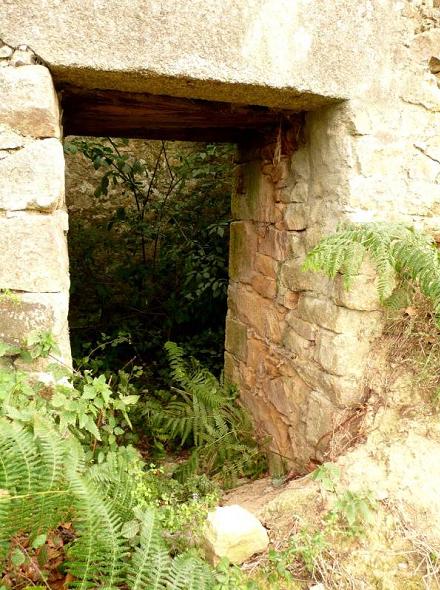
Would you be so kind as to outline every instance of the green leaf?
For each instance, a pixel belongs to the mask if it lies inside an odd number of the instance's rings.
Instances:
[[[26,562],[26,557],[24,553],[18,548],[15,548],[11,556],[11,562],[15,567],[19,567],[21,565]]]
[[[7,344],[4,342],[0,341],[0,357],[16,355],[20,353],[20,348]]]
[[[27,363],[31,363],[34,359],[30,352],[26,350],[21,350],[20,352],[20,356],[23,361]]]
[[[51,405],[55,408],[59,408],[64,406],[66,402],[67,399],[65,395],[59,392],[57,392],[52,396],[51,401]]]
[[[45,544],[47,539],[47,535],[45,534],[41,534],[37,536],[32,543],[32,548],[35,549],[39,548],[40,547]]]
[[[83,427],[94,436],[97,440],[101,441],[101,437],[98,429],[95,423],[91,417],[89,416],[85,416],[84,419],[84,425]]]
[[[83,390],[82,397],[85,399],[89,400],[93,400],[96,396],[98,393],[97,389],[92,385],[84,385]]]
[[[125,406],[133,405],[134,404],[138,402],[140,396],[138,395],[129,395],[125,396],[120,396],[120,398],[123,402]]]

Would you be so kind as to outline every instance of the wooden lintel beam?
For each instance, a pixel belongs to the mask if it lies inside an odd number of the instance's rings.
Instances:
[[[279,125],[281,121],[298,115],[289,111],[276,111],[265,107],[238,105],[230,103],[196,100],[159,95],[128,93],[109,90],[86,91],[67,87],[62,90],[63,125],[65,135],[101,136],[173,140],[198,141],[238,142],[256,133],[265,133]]]

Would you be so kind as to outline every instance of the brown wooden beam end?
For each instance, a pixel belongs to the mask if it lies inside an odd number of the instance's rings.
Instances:
[[[64,135],[100,136],[193,141],[239,142],[257,134],[265,134],[288,119],[298,117],[297,112],[273,110],[266,107],[240,105],[229,103],[187,99],[160,95],[129,93],[107,90],[86,91],[66,86],[61,93]]]

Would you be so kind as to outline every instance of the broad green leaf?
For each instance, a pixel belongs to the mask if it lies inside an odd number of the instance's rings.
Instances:
[[[15,548],[11,556],[11,562],[14,566],[18,567],[24,563],[25,563],[26,559],[26,557],[24,553],[18,548]]]
[[[86,415],[84,423],[84,428],[93,435],[96,439],[100,441],[101,437],[98,429],[95,423],[91,417]]]
[[[93,400],[96,396],[98,392],[96,388],[92,385],[85,385],[84,384],[82,397],[85,399]]]
[[[52,396],[51,401],[51,405],[56,408],[59,408],[64,406],[66,402],[66,396],[59,392],[57,392]]]
[[[23,361],[29,363],[33,361],[34,359],[34,358],[30,352],[26,350],[21,350],[20,352],[20,356]]]
[[[47,539],[47,535],[45,534],[40,534],[33,540],[32,544],[32,548],[36,549],[40,547],[45,544]]]

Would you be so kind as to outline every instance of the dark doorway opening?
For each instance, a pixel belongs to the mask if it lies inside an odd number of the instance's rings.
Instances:
[[[220,374],[223,364],[224,325],[227,308],[228,254],[231,191],[235,149],[232,144],[224,144],[71,137],[66,140],[67,180],[67,196],[70,222],[69,243],[71,278],[70,328],[73,356],[79,365],[89,365],[95,370],[117,370],[128,365],[142,365],[147,381],[158,386],[165,369],[163,347],[166,341],[175,341],[200,360],[215,374]]]

